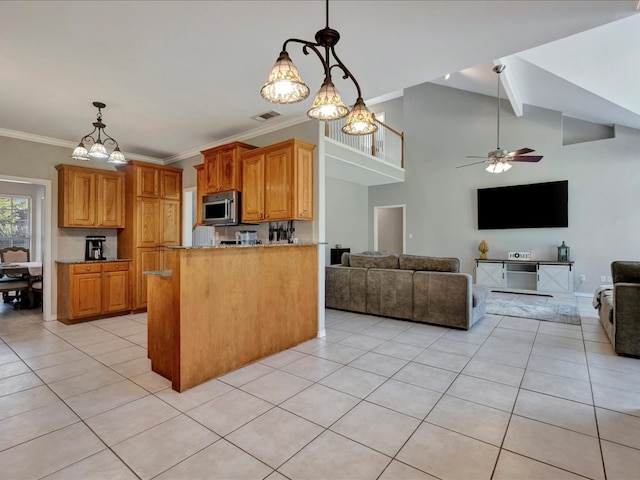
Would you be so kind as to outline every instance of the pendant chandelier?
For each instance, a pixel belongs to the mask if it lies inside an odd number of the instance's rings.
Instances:
[[[311,118],[327,121],[339,119],[348,116],[342,129],[344,133],[352,135],[365,135],[377,131],[374,114],[368,110],[362,97],[359,84],[353,75],[342,62],[336,54],[334,48],[340,38],[339,32],[329,27],[329,0],[326,0],[326,27],[318,31],[315,35],[315,42],[291,38],[285,41],[280,54],[268,77],[267,81],[260,91],[262,97],[267,101],[281,104],[294,103],[304,100],[309,96],[310,90],[301,78],[286,49],[288,42],[301,43],[303,54],[308,55],[310,50],[314,52],[322,63],[324,70],[324,80],[320,89],[316,95],[312,106],[306,113]],[[341,70],[343,79],[350,78],[356,87],[357,93],[357,99],[351,110],[345,105],[338,91],[332,81],[331,70],[336,67]],[[332,66],[331,61],[336,61]]]
[[[110,163],[115,164],[122,164],[126,163],[126,159],[120,150],[117,142],[105,132],[106,125],[102,122],[102,115],[101,110],[107,106],[103,103],[99,102],[93,102],[93,106],[98,109],[97,120],[93,123],[94,129],[88,134],[82,137],[80,142],[71,155],[72,159],[83,161],[96,160],[106,160]],[[105,147],[105,142],[115,146],[114,150],[109,154]],[[85,145],[88,142],[93,143],[88,151]],[[97,132],[97,139],[93,136]],[[104,141],[102,137],[104,134]]]

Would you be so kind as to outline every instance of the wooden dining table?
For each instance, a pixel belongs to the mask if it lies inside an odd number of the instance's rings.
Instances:
[[[8,263],[0,263],[0,276],[5,275],[22,275],[24,279],[28,280],[29,284],[26,297],[27,301],[26,308],[33,308],[34,304],[33,291],[32,293],[31,285],[33,277],[42,277],[42,262],[10,262]]]

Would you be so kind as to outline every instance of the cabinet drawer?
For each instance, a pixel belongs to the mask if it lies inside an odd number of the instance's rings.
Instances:
[[[129,270],[129,262],[112,262],[110,263],[104,263],[103,266],[103,271],[106,272],[121,271],[125,271]]]
[[[76,264],[72,266],[72,270],[73,274],[92,273],[100,273],[102,270],[102,265],[99,263],[92,263],[88,264]]]

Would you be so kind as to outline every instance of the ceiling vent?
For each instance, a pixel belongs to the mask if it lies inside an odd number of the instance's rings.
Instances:
[[[275,111],[270,111],[265,113],[257,115],[251,118],[259,122],[263,122],[276,117],[281,116],[281,114]]]

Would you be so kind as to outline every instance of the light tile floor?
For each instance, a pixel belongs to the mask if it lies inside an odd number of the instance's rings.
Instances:
[[[468,332],[327,309],[327,337],[307,342],[179,394],[170,389],[169,382],[151,371],[146,348],[146,314],[130,315],[71,326],[43,321],[37,312],[15,310],[0,304],[0,476],[4,479],[271,479],[575,479],[640,479],[640,360],[615,356],[588,297],[571,297],[547,299],[577,304],[582,315],[582,326],[488,315]]]

